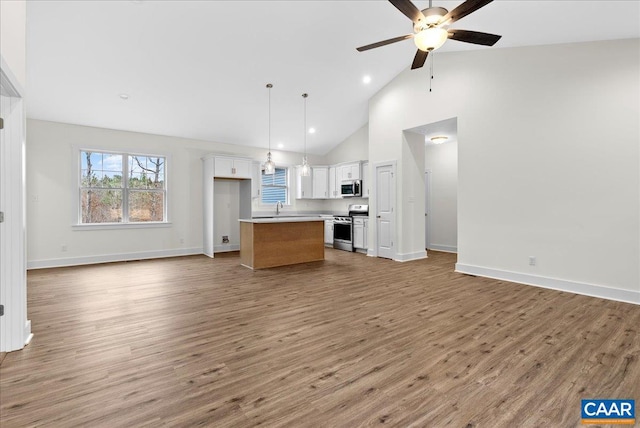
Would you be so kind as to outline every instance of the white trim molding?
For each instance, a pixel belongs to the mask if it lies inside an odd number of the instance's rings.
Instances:
[[[546,277],[483,267],[456,263],[455,268],[455,272],[508,281],[522,284],[578,294],[640,305],[640,291],[627,290],[599,285],[583,283],[572,281]]]
[[[218,245],[214,246],[214,253],[231,252],[240,250],[240,245],[238,244],[227,244],[223,245]]]
[[[183,249],[162,250],[117,254],[111,254],[81,257],[74,257],[28,261],[27,265],[27,269],[37,269],[61,267],[115,262],[139,260],[196,255],[203,254],[203,248],[187,248]]]
[[[428,250],[444,252],[452,253],[456,253],[457,255],[457,246],[444,245],[436,244],[431,244]]]
[[[406,262],[424,259],[428,258],[427,256],[427,252],[423,250],[424,251],[420,251],[412,253],[396,253],[394,259],[392,260],[396,261],[401,262]]]

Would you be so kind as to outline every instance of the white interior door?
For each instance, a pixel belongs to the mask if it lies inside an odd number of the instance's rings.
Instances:
[[[376,209],[377,253],[378,257],[388,258],[393,259],[395,255],[394,243],[395,229],[395,166],[391,164],[386,165],[380,165],[376,167]]]

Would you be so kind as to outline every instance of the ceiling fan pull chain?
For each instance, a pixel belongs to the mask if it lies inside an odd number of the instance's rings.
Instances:
[[[433,52],[431,52],[430,72],[430,77],[429,82],[430,84],[429,91],[432,92],[432,82],[434,77],[433,73],[433,69],[434,57],[435,56]]]

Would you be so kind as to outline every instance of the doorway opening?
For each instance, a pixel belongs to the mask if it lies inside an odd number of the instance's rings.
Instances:
[[[410,129],[404,132],[411,132],[422,135],[425,141],[425,169],[424,173],[425,185],[425,249],[430,250],[457,253],[457,194],[458,172],[458,152],[457,119],[456,117],[424,125]]]

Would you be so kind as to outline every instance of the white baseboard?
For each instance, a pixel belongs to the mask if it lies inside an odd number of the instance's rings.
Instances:
[[[481,267],[456,263],[455,268],[456,272],[518,283],[550,289],[618,301],[636,304],[640,304],[640,291],[633,291],[592,284],[582,283],[572,281],[539,276],[528,274]]]
[[[443,245],[435,244],[431,244],[428,249],[429,250],[445,252],[453,253],[457,253],[457,247],[455,246]]]
[[[240,245],[238,244],[224,244],[226,245],[222,245],[214,246],[214,253],[226,252],[239,251],[240,249]]]
[[[203,248],[185,248],[181,249],[161,250],[140,252],[116,254],[112,254],[78,257],[38,260],[31,260],[27,262],[27,269],[36,269],[71,266],[103,263],[125,261],[149,259],[170,257],[203,254]]]
[[[412,253],[403,253],[405,254],[397,253],[395,256],[393,260],[395,261],[404,262],[412,261],[416,260],[425,259],[427,258],[427,254],[425,250],[424,250]]]

